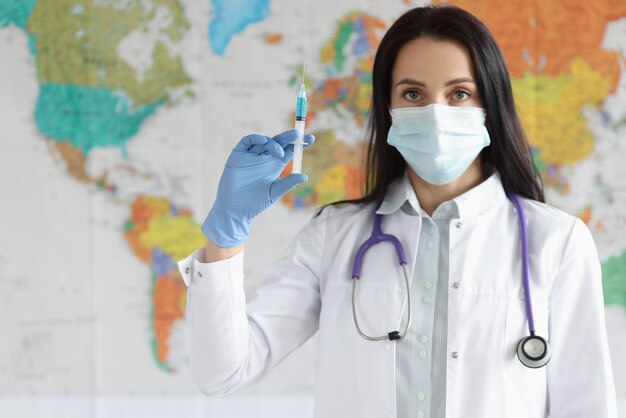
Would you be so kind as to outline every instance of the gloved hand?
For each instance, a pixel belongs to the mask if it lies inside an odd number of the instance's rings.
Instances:
[[[219,247],[228,248],[241,244],[247,240],[251,220],[293,188],[307,180],[306,174],[291,174],[281,180],[277,178],[293,156],[293,143],[297,138],[297,131],[293,129],[282,133],[271,138],[255,134],[243,137],[236,146],[228,158],[219,183],[215,202],[202,226],[203,233]],[[314,142],[314,135],[304,135],[306,147]]]

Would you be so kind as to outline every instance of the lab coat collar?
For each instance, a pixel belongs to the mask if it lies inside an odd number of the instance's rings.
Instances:
[[[469,218],[477,216],[487,212],[507,198],[503,188],[498,171],[494,171],[494,173],[484,181],[475,187],[460,195],[453,199],[457,206],[460,218]]]
[[[475,187],[460,195],[448,202],[443,202],[442,205],[446,203],[452,203],[456,205],[460,218],[467,218],[477,216],[488,211],[506,198],[499,174],[496,170],[494,173],[484,181]],[[407,200],[420,215],[424,215],[412,186],[408,178],[408,174],[405,171],[404,175],[392,183],[383,201],[376,212],[378,214],[387,215],[395,212],[402,207]]]
[[[420,206],[412,186],[408,178],[408,174],[405,171],[404,175],[392,182],[384,199],[376,212],[377,214],[386,215],[396,212],[408,200],[418,213],[420,213]]]

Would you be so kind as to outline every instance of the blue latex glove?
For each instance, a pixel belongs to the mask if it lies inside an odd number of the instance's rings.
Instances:
[[[294,129],[282,133],[271,138],[255,134],[243,137],[236,146],[228,158],[220,180],[215,201],[202,226],[203,233],[219,247],[228,248],[241,244],[247,240],[249,227],[253,218],[271,205],[292,189],[307,180],[306,174],[291,174],[282,179],[277,179],[284,168],[293,157],[293,143],[297,138],[298,132]],[[314,135],[304,135],[306,147],[314,142]]]

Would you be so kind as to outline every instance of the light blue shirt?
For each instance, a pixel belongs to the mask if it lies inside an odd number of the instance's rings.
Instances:
[[[406,173],[399,183],[392,187],[378,213],[387,214],[400,209],[408,214],[421,217],[422,225],[419,236],[416,262],[411,285],[412,325],[408,335],[397,345],[396,370],[397,418],[444,418],[446,399],[447,324],[449,273],[449,230],[455,219],[459,219],[461,210],[465,216],[477,212],[491,203],[496,174],[471,190],[452,200],[441,204],[430,217],[421,207]],[[404,328],[407,313],[405,311],[400,328]]]

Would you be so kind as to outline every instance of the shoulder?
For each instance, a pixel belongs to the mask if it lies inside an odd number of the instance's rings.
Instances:
[[[300,253],[319,260],[332,260],[345,253],[345,242],[357,242],[361,240],[363,231],[371,229],[371,221],[375,208],[374,204],[347,204],[339,206],[330,205],[325,207],[311,219],[305,227],[296,235],[293,248]]]
[[[522,199],[528,227],[532,231],[544,240],[555,239],[562,245],[567,246],[572,249],[577,249],[581,251],[595,250],[595,245],[590,231],[586,224],[579,218],[562,210],[545,203],[540,202],[529,199]]]
[[[340,226],[353,225],[367,219],[374,214],[376,206],[374,203],[349,203],[347,204],[335,205],[331,204],[320,209],[313,218],[310,223],[310,227],[330,227],[336,231]]]
[[[298,235],[300,239],[315,241],[327,250],[336,247],[346,240],[355,239],[365,230],[370,230],[374,213],[376,209],[376,205],[372,203],[361,203],[353,204],[331,205],[325,207],[315,215]]]
[[[561,228],[570,229],[578,218],[562,210],[551,205],[530,199],[522,198],[521,199],[526,216],[527,219],[540,224],[552,225],[555,228]]]

